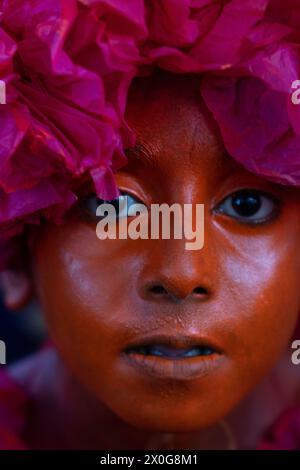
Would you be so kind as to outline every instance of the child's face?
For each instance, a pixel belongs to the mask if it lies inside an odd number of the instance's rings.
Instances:
[[[131,424],[149,429],[188,431],[210,425],[229,412],[268,371],[288,345],[297,321],[300,302],[300,257],[298,248],[300,236],[300,198],[297,190],[278,187],[246,172],[227,156],[217,132],[198,98],[198,78],[179,77],[165,82],[161,79],[145,79],[133,88],[127,108],[127,120],[138,136],[140,145],[133,151],[128,151],[129,165],[116,175],[119,187],[144,203],[205,203],[205,244],[202,250],[186,251],[185,240],[99,240],[96,236],[96,220],[87,213],[94,197],[83,207],[79,205],[72,210],[62,226],[45,225],[41,228],[34,250],[34,268],[36,287],[47,318],[50,332],[62,356],[77,378],[118,415]],[[201,349],[187,349],[194,357],[170,358],[171,349],[156,348],[166,356],[143,354],[141,350],[134,356],[124,353],[128,346],[155,335],[166,335],[181,344],[182,337],[193,337],[195,345],[208,347],[205,357]],[[232,193],[245,189],[252,191],[232,197]],[[151,339],[153,345],[165,342]],[[137,363],[130,362],[128,357],[137,358]]]

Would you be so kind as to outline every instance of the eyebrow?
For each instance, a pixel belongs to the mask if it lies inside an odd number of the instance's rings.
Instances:
[[[156,168],[159,166],[158,163],[157,159],[155,157],[155,151],[151,149],[151,146],[144,142],[138,141],[137,142],[134,147],[126,148],[125,152],[128,157],[132,156],[134,157],[144,166],[152,168]]]

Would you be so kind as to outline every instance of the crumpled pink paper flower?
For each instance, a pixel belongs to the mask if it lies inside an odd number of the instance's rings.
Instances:
[[[158,66],[175,73],[200,73],[199,85],[203,98],[219,125],[225,146],[230,155],[252,172],[283,184],[300,185],[300,107],[291,102],[292,82],[300,78],[300,1],[296,0],[134,0],[127,2],[120,0],[0,0],[0,79],[6,83],[7,104],[0,106],[0,250],[7,264],[15,252],[16,236],[22,234],[25,224],[38,224],[41,216],[59,222],[68,208],[77,200],[73,183],[83,176],[88,176],[94,181],[96,194],[107,200],[118,195],[113,173],[127,161],[123,149],[133,144],[135,138],[124,120],[128,89],[134,77],[151,66]]]

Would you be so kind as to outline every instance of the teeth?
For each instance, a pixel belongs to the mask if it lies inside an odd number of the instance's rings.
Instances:
[[[207,356],[213,354],[214,352],[213,350],[207,347],[196,346],[191,348],[179,349],[181,348],[175,348],[163,345],[149,345],[151,346],[146,346],[135,348],[131,351],[141,354],[145,355],[162,356],[172,358],[190,357],[201,356]]]

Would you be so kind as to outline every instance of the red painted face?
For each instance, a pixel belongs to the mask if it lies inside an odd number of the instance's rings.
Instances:
[[[252,175],[237,165],[225,152],[213,122],[205,110],[198,94],[198,77],[156,77],[134,82],[127,109],[127,120],[138,136],[139,144],[134,151],[128,151],[129,164],[117,173],[117,182],[122,191],[149,206],[153,203],[205,204],[205,242],[203,250],[187,251],[184,240],[100,240],[95,236],[96,221],[88,212],[89,204],[75,206],[61,226],[46,224],[40,229],[34,248],[34,277],[51,335],[65,361],[77,378],[114,412],[126,421],[138,427],[169,431],[192,431],[212,424],[228,413],[268,371],[287,347],[297,321],[300,302],[300,258],[298,249],[300,234],[300,198],[298,190],[280,187]],[[127,348],[133,344],[145,345],[130,354]],[[87,200],[92,203],[95,199],[92,194]]]

